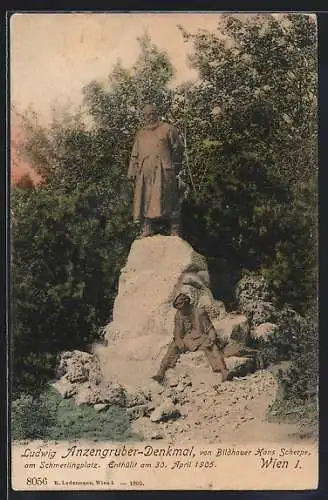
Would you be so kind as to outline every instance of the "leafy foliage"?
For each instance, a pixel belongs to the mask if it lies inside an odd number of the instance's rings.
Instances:
[[[55,423],[56,407],[53,406],[51,401],[44,395],[41,395],[37,398],[33,398],[31,395],[23,394],[14,401],[11,407],[12,437],[14,440],[29,439],[39,439],[43,437],[48,433]]]
[[[184,94],[187,104],[183,120],[188,124],[189,168],[192,179],[191,195],[186,205],[186,236],[206,255],[229,256],[232,266],[247,269],[269,269],[267,276],[281,297],[304,311],[307,306],[307,299],[316,293],[314,273],[316,253],[309,231],[315,238],[316,214],[317,145],[316,104],[316,25],[309,17],[298,15],[285,16],[283,22],[270,15],[253,17],[248,23],[235,16],[227,16],[221,28],[224,36],[200,32],[193,35],[183,32],[185,39],[193,43],[191,62],[200,74],[200,84]]]
[[[265,349],[265,355],[268,360],[275,362],[283,360],[287,361],[287,367],[278,369],[277,376],[280,388],[279,396],[272,406],[269,414],[269,418],[287,419],[301,423],[300,430],[305,436],[318,437],[318,397],[319,375],[318,330],[318,323],[316,314],[303,318],[290,308],[286,306],[277,316],[276,320],[278,327]]]
[[[281,419],[287,418],[301,422],[301,427],[305,428],[303,432],[317,435],[319,366],[318,345],[318,326],[317,315],[310,312],[309,316],[305,318],[296,313],[291,307],[285,306],[281,311],[277,312],[274,320],[278,327],[270,336],[264,348],[264,356],[267,361],[275,363],[283,367],[278,369],[277,373],[280,389],[280,394],[270,410],[269,418],[276,416]]]
[[[47,357],[51,360],[50,367],[54,366],[56,353],[63,349],[84,348],[96,339],[99,328],[109,320],[116,291],[118,273],[123,264],[134,231],[124,214],[124,194],[121,198],[121,210],[115,210],[115,218],[108,218],[114,201],[120,193],[110,185],[104,185],[102,191],[92,184],[84,189],[77,187],[69,193],[49,191],[49,185],[30,191],[15,189],[13,203],[16,216],[13,226],[13,270],[12,274],[13,292],[14,389],[42,375],[42,365],[47,366]],[[17,216],[17,207],[24,216]],[[45,370],[45,380],[49,375],[49,370]]]

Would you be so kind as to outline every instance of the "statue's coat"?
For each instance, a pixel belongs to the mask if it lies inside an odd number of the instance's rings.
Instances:
[[[164,122],[158,122],[155,126],[143,128],[137,132],[132,151],[128,172],[128,178],[135,180],[133,211],[134,220],[141,221],[145,219],[168,218],[174,219],[179,217],[181,204],[177,176],[180,171],[184,148],[177,130],[174,126]]]

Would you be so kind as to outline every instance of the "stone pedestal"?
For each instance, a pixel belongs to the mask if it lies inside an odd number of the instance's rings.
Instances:
[[[155,236],[134,241],[125,266],[122,270],[119,281],[118,294],[114,304],[113,320],[105,329],[106,339],[108,343],[106,347],[99,346],[95,351],[100,359],[105,378],[129,385],[145,385],[156,371],[168,345],[172,339],[175,310],[172,305],[172,301],[178,293],[183,291],[189,295],[194,305],[206,309],[212,320],[220,321],[225,315],[224,303],[214,300],[210,287],[210,283],[206,260],[180,237]]]

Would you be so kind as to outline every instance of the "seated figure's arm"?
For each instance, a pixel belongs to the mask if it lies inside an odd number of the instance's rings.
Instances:
[[[183,324],[181,319],[179,316],[178,311],[175,316],[174,323],[174,330],[173,334],[174,340],[176,344],[179,349],[184,349],[183,334]]]
[[[209,317],[207,312],[206,311],[202,311],[201,316],[201,322],[203,330],[203,333],[208,336],[210,341],[214,343],[215,342],[217,337],[217,333],[214,327],[212,322]]]

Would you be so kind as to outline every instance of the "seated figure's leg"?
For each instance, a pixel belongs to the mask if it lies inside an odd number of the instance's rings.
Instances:
[[[221,372],[222,374],[222,379],[223,381],[227,379],[228,375],[228,370],[222,353],[218,348],[216,344],[212,345],[214,346],[208,347],[204,347],[203,350],[210,364],[213,371],[214,372]]]
[[[164,378],[166,370],[169,368],[174,368],[178,360],[180,355],[180,351],[177,346],[175,342],[173,341],[168,348],[168,349],[160,365],[160,367],[157,373],[153,378],[158,382],[162,382]]]

